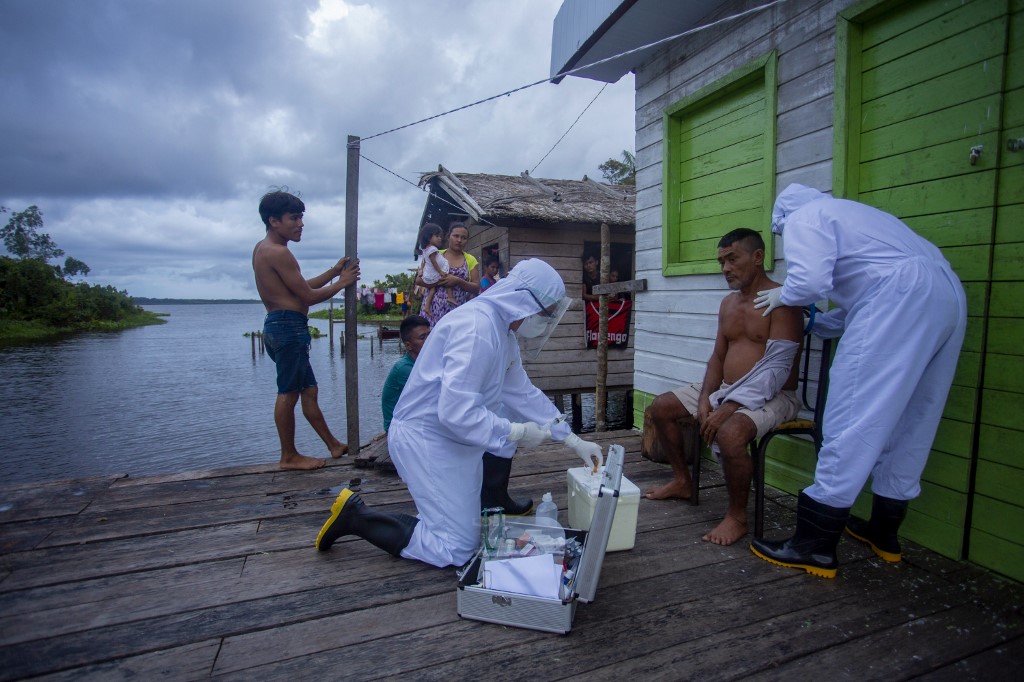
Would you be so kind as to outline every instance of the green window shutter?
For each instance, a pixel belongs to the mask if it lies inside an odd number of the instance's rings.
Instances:
[[[767,245],[766,262],[770,268],[774,260],[770,226],[770,214],[774,196],[775,146],[776,56],[774,52],[691,94],[670,108],[664,114],[663,273],[667,276],[718,272],[717,244],[722,235],[736,228],[746,227],[760,231]]]

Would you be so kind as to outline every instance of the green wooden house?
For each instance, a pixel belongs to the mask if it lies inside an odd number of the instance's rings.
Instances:
[[[637,295],[635,310],[635,388],[636,426],[653,396],[683,382],[699,380],[711,348],[717,304],[726,290],[714,261],[716,237],[739,225],[762,230],[767,239],[773,197],[790,182],[799,182],[887,210],[942,248],[963,282],[969,298],[970,323],[957,374],[917,499],[901,531],[905,536],[950,557],[967,560],[1024,581],[1024,255],[1024,0],[790,0],[778,1],[565,0],[554,23],[551,75],[597,62],[572,74],[612,83],[631,70],[635,74],[637,186],[636,277],[648,279],[648,290]],[[811,481],[815,457],[807,441],[777,439],[769,454],[768,483],[795,493]],[[784,279],[783,242],[774,244],[775,280]],[[685,32],[684,36],[619,57],[613,56]],[[864,514],[868,496],[863,494],[854,511]]]

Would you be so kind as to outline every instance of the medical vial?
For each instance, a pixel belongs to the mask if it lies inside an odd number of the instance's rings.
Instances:
[[[536,507],[535,522],[537,526],[561,527],[558,518],[558,509],[552,499],[552,494],[549,491],[542,496],[542,502]]]

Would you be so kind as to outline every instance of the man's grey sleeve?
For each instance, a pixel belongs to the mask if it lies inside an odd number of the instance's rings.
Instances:
[[[734,383],[713,393],[710,397],[712,408],[717,409],[724,401],[733,401],[750,410],[758,409],[781,392],[790,375],[795,357],[799,348],[799,344],[790,340],[774,339],[768,341],[764,355],[747,374]]]

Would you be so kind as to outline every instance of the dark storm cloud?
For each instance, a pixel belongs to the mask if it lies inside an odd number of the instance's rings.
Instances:
[[[337,261],[343,246],[347,134],[369,135],[543,78],[548,65],[551,25],[559,0],[497,0],[412,2],[395,0],[0,0],[0,68],[4,74],[3,104],[0,108],[0,204],[17,211],[36,203],[44,212],[46,230],[64,250],[92,266],[90,281],[111,284],[142,296],[238,297],[255,295],[249,263],[252,245],[265,234],[255,207],[269,186],[285,185],[300,191],[307,204],[307,232],[293,248],[305,271],[315,274]],[[600,84],[570,78],[363,143],[362,153],[399,174],[407,183],[363,161],[360,173],[360,256],[366,283],[414,265],[410,252],[425,196],[410,184],[442,162],[452,170],[513,174],[533,167],[596,93]],[[630,83],[614,85],[536,173],[541,177],[597,176],[596,164],[632,145],[632,100]]]
[[[90,0],[72,3],[66,0],[7,0],[2,6],[0,66],[5,74],[6,105],[0,109],[0,125],[5,131],[4,165],[0,166],[0,186],[11,195],[65,196],[202,194],[216,197],[232,190],[238,165],[262,163],[245,149],[231,148],[233,120],[258,113],[260,100],[280,81],[280,63],[264,46],[276,37],[288,43],[286,27],[300,25],[306,20],[303,4],[255,1],[181,2]]]

